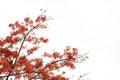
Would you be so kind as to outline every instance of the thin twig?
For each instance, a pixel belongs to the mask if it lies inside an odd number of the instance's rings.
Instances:
[[[85,73],[87,74],[79,75],[81,76],[77,79],[79,80],[85,76],[91,73]]]

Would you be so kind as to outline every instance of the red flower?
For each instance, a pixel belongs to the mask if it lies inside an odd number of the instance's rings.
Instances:
[[[28,17],[24,18],[25,23],[26,22],[29,22],[30,18]]]
[[[44,22],[46,20],[46,16],[45,15],[41,17],[42,22]]]

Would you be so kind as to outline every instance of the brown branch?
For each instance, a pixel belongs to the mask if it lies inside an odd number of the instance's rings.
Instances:
[[[23,40],[19,49],[18,53],[19,55],[22,49],[23,44],[24,44],[26,38],[29,34],[31,31],[34,31],[32,30],[36,28],[33,28],[29,31],[28,32],[24,37]],[[15,66],[18,59],[17,57],[15,60],[14,66]]]
[[[61,59],[53,62],[50,64],[56,64],[54,63],[60,62],[65,60],[69,60],[69,58],[64,58],[66,59]],[[88,54],[88,52],[85,53],[85,54],[81,56],[76,58],[76,59],[81,58]],[[31,78],[34,79],[38,76],[39,76],[40,73],[38,73],[35,77]],[[47,66],[43,67],[46,68],[47,68]],[[55,70],[56,70],[56,69],[55,68]],[[51,70],[50,69],[50,71],[51,71]]]
[[[78,79],[79,80],[85,76],[91,73],[85,73],[87,74],[80,75]]]

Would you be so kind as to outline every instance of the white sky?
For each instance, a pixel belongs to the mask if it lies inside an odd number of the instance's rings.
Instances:
[[[8,24],[17,20],[22,20],[25,16],[29,16],[33,18],[34,18],[39,14],[39,10],[42,8],[48,11],[46,13],[54,18],[53,20],[48,22],[50,28],[49,29],[45,31],[45,35],[49,37],[50,39],[48,46],[50,50],[54,49],[61,50],[67,45],[70,45],[74,47],[78,47],[80,52],[82,53],[87,52],[88,49],[90,51],[89,55],[90,59],[82,65],[78,66],[76,76],[78,72],[79,74],[81,70],[81,69],[85,72],[89,71],[91,72],[90,76],[91,80],[120,80],[120,51],[120,4],[119,6],[120,2],[119,0],[1,0],[0,3],[0,36],[4,36],[7,34],[8,30],[7,28]]]

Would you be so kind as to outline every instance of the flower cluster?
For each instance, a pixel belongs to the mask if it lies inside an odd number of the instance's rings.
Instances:
[[[16,21],[15,23],[10,23],[9,26],[12,29],[9,35],[4,38],[0,38],[0,75],[1,73],[0,78],[2,80],[4,79],[9,80],[9,79],[14,80],[14,78],[16,79],[20,79],[22,78],[32,80],[32,79],[49,80],[68,80],[68,78],[63,75],[67,72],[64,71],[57,74],[54,73],[54,70],[57,70],[66,66],[67,67],[68,67],[71,69],[75,69],[75,62],[79,60],[77,59],[86,58],[83,56],[79,56],[77,48],[72,48],[69,46],[68,46],[65,48],[63,53],[60,53],[56,51],[52,53],[44,52],[44,54],[39,54],[42,56],[29,58],[30,55],[35,54],[34,51],[37,51],[39,48],[40,43],[48,43],[49,39],[42,36],[38,37],[37,38],[35,31],[35,30],[42,29],[46,29],[47,27],[47,26],[44,22],[47,20],[49,20],[44,13],[43,15],[44,11],[42,14],[38,16],[35,20],[33,20],[29,17],[25,17],[23,21],[23,22]],[[45,62],[46,59],[49,59],[48,62]],[[25,45],[25,42],[26,44],[30,43],[28,44],[31,46]],[[10,76],[13,76],[13,78],[10,78]],[[30,47],[32,48],[27,48]]]

